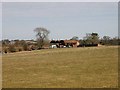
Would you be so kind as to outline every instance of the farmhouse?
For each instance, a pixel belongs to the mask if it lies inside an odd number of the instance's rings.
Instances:
[[[65,45],[68,46],[76,47],[80,45],[78,44],[80,44],[78,40],[64,40]]]
[[[50,43],[50,47],[53,48],[58,48],[71,47],[76,47],[80,45],[79,41],[77,40],[52,40]]]

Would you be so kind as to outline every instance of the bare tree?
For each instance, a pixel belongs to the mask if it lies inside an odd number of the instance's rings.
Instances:
[[[48,34],[50,33],[47,29],[42,27],[37,27],[39,28],[35,28],[34,30],[36,33],[37,42],[38,46],[38,49],[41,49],[43,47],[44,43],[48,38]]]

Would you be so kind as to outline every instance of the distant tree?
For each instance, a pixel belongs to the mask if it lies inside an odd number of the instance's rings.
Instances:
[[[19,43],[20,46],[24,46],[22,45],[26,44],[25,40],[20,40]]]
[[[20,47],[19,46],[18,51],[22,51],[22,48]]]
[[[107,40],[106,41],[110,40],[110,37],[108,36],[103,36],[103,40]]]
[[[8,51],[8,48],[6,47],[2,47],[2,51],[5,53],[9,52]]]
[[[91,34],[92,38],[92,44],[98,44],[99,42],[99,37],[98,33],[93,33]]]
[[[48,34],[50,33],[47,29],[42,27],[37,27],[39,28],[35,28],[34,31],[36,32],[37,44],[39,49],[41,49],[43,46],[45,42],[48,38]]]
[[[85,37],[83,37],[83,40],[85,44],[92,44],[92,40],[91,42],[92,38],[90,33],[87,33]]]
[[[19,45],[18,51],[23,51],[21,50],[26,51],[28,50],[28,45],[25,40],[20,40],[16,42],[15,45],[16,45],[20,44]]]
[[[9,52],[16,52],[16,49],[14,45],[12,44],[10,44],[8,48]]]
[[[23,50],[26,51],[28,50],[28,45],[29,44],[25,43],[23,45]]]
[[[80,39],[76,36],[74,36],[70,39],[73,40],[78,40]]]
[[[50,46],[50,42],[49,39],[47,39],[44,41],[44,45],[48,46],[49,44]]]
[[[6,48],[4,51],[4,53],[7,53],[8,52]]]
[[[79,46],[84,47],[86,43],[84,42],[86,41],[81,39],[79,40],[80,44]]]
[[[119,38],[117,37],[116,37],[112,38],[111,42],[112,40],[112,45],[119,45]]]
[[[100,41],[101,44],[106,45],[120,45],[120,41],[119,37],[114,37],[112,38],[108,36],[103,36],[103,37]]]
[[[2,45],[4,46],[8,46],[10,42],[8,39],[4,39],[6,40],[2,40]]]
[[[18,40],[14,40],[15,43],[13,44],[17,47],[18,46],[20,46],[20,41]]]
[[[110,39],[112,39],[108,36],[103,36],[102,41],[101,39],[101,44],[106,45],[110,45]]]
[[[88,45],[98,44],[99,42],[99,37],[98,33],[94,33],[90,34],[92,33],[87,33],[85,37],[83,39],[85,44]]]

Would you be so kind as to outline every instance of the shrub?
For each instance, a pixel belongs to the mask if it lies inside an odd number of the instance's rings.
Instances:
[[[8,52],[7,49],[4,49],[4,53],[7,53]]]
[[[8,53],[8,47],[3,47],[2,45],[2,52],[4,53]]]
[[[23,44],[23,50],[26,51],[28,50],[28,46],[25,42],[25,44]]]
[[[11,44],[10,46],[9,44],[9,49],[8,47],[9,52],[16,52],[16,50],[15,46]]]
[[[22,51],[22,48],[18,48],[18,51]]]

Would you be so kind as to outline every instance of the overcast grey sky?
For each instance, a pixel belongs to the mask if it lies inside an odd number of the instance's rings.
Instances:
[[[112,2],[95,2],[73,2],[55,2],[44,2],[46,3],[41,2],[37,2],[35,3],[31,2],[7,3],[4,2],[3,5],[2,9],[3,11],[3,20],[2,25],[3,23],[3,39],[35,39],[35,33],[32,31],[37,27],[43,27],[47,28],[51,32],[49,36],[51,40],[52,39],[69,39],[73,37],[74,36],[78,36],[79,38],[83,38],[86,34],[87,33],[97,32],[100,36],[101,37],[105,35],[107,35],[113,37],[118,36],[118,3]]]

